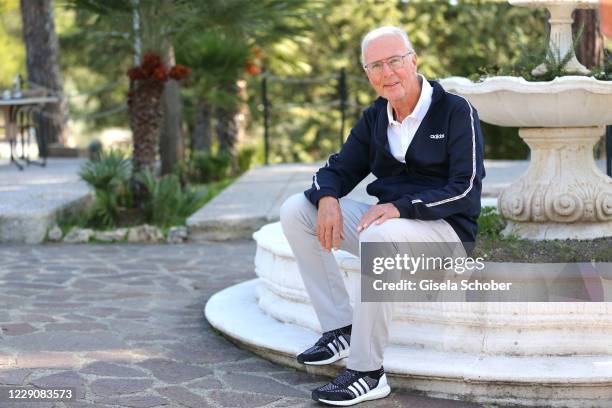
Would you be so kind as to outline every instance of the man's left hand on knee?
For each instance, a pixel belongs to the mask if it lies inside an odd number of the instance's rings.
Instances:
[[[358,224],[357,232],[361,232],[369,226],[373,224],[381,224],[389,219],[396,218],[400,218],[400,212],[394,204],[390,203],[380,204],[371,207],[363,216]]]

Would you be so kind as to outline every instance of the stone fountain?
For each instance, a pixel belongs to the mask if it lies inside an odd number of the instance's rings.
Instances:
[[[398,303],[390,329],[390,343],[385,352],[384,366],[393,387],[403,386],[433,396],[478,402],[491,406],[511,405],[584,408],[589,407],[612,408],[612,303],[440,303]],[[499,199],[501,212],[512,221],[508,231],[530,238],[572,237],[589,238],[612,235],[612,182],[596,169],[591,149],[602,132],[602,125],[612,122],[612,84],[581,76],[569,76],[549,82],[529,83],[521,78],[499,77],[476,83],[460,78],[445,79],[444,85],[467,98],[476,106],[483,120],[500,125],[521,127],[520,133],[533,150],[528,173],[504,192]],[[324,374],[334,374],[340,366],[299,366],[294,357],[317,339],[321,330],[298,271],[297,265],[279,223],[266,225],[253,235],[257,245],[255,268],[257,278],[225,289],[212,296],[204,310],[210,323],[233,342],[275,362]],[[360,267],[358,258],[339,250],[335,254],[350,294],[356,293],[360,283]],[[562,10],[566,18],[553,18],[552,24],[567,24],[568,9],[590,6],[595,2],[535,1],[529,5],[544,5]],[[612,298],[612,281],[604,289],[607,299]],[[488,264],[503,268],[513,268],[512,264]],[[516,5],[528,5],[526,1],[514,0]]]
[[[530,166],[522,177],[502,192],[498,199],[498,206],[502,214],[509,222],[504,233],[535,240],[552,239],[589,239],[612,236],[612,180],[597,168],[593,156],[593,148],[604,132],[604,126],[612,123],[612,82],[599,80],[588,76],[573,75],[560,77],[548,82],[531,82],[515,77],[494,77],[475,83],[464,78],[449,78],[442,81],[443,87],[466,98],[477,108],[482,121],[501,126],[519,127],[519,135],[531,148]],[[597,8],[598,0],[509,0],[512,5],[534,7],[546,6],[549,10],[551,27],[550,48],[563,56],[568,52],[573,55],[565,67],[567,73],[588,74],[588,70],[576,60],[572,47],[572,11],[576,8]],[[541,64],[531,72],[536,76],[545,72],[547,65]]]

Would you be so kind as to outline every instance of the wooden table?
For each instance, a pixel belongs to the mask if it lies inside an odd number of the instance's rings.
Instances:
[[[28,97],[5,99],[0,99],[0,108],[3,112],[6,138],[9,140],[10,146],[10,161],[16,164],[21,170],[23,167],[13,155],[13,147],[16,146],[18,133],[18,113],[26,108],[30,110],[40,110],[44,104],[51,103],[56,103],[60,101],[59,97],[43,96],[37,97]]]

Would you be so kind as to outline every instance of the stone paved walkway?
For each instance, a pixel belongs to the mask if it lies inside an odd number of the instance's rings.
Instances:
[[[0,385],[32,385],[38,387],[76,387],[78,401],[62,403],[0,403],[1,408],[136,407],[309,407],[318,405],[309,399],[310,390],[329,380],[276,365],[238,348],[213,331],[203,316],[203,308],[208,298],[218,290],[253,277],[254,242],[249,239],[216,243],[180,245],[84,245],[0,246]],[[462,408],[476,405],[427,398],[395,390],[390,398],[360,406],[369,407]]]

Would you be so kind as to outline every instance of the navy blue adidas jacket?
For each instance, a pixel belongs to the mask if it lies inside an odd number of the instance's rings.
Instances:
[[[390,152],[387,134],[388,120],[386,99],[380,97],[364,111],[361,117],[350,133],[339,153],[331,155],[325,166],[314,173],[312,187],[304,193],[315,206],[322,196],[344,197],[371,172],[378,178],[367,186],[367,193],[379,198],[379,204],[392,203],[397,207],[402,218],[428,220],[444,219],[450,224],[464,243],[474,243],[477,232],[477,219],[480,213],[481,184],[485,174],[483,159],[483,140],[477,111],[462,97],[448,93],[436,81],[429,81],[433,88],[432,102],[406,153],[406,163],[398,162]]]

